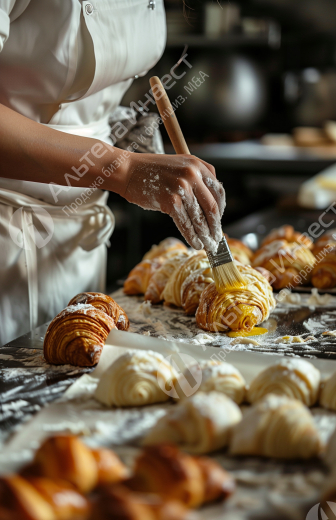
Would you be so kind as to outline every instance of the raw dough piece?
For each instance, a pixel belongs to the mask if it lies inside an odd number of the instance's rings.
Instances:
[[[319,402],[322,407],[332,410],[336,410],[336,371],[321,385],[321,390]]]
[[[110,406],[142,406],[167,401],[171,397],[161,389],[166,387],[170,388],[175,383],[177,376],[176,371],[165,358],[161,354],[151,351],[142,351],[138,350],[128,352],[117,359],[103,374],[100,380],[95,393],[95,398],[104,404]]]
[[[249,402],[254,403],[269,394],[284,395],[288,397],[297,399],[308,406],[314,405],[317,400],[320,382],[320,372],[312,364],[305,360],[294,358],[289,358],[283,360],[278,363],[267,368],[257,375],[251,384],[247,394],[247,398]]]
[[[319,433],[314,423],[313,417],[310,412],[300,401],[272,394],[245,411],[242,421],[234,427],[230,447],[231,455],[255,455],[288,459],[307,459],[319,455],[322,449],[322,445]]]
[[[143,441],[143,445],[149,445],[165,443],[172,443],[176,444],[185,451],[196,454],[204,454],[218,449],[227,446],[233,426],[241,420],[242,415],[238,406],[230,399],[222,393],[214,392],[207,394],[200,392],[187,399],[183,399],[175,407],[168,411],[149,432]]]

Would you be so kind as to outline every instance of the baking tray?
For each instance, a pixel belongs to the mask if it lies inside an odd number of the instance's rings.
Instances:
[[[90,374],[85,374],[66,391],[62,399],[44,408],[7,443],[6,449],[0,456],[0,467],[2,472],[14,471],[31,460],[33,453],[43,438],[53,433],[70,432],[85,436],[86,442],[92,446],[107,446],[114,449],[125,462],[130,464],[138,451],[141,437],[172,404],[154,405],[140,408],[110,409],[99,404],[92,396],[100,376],[110,363],[126,351],[128,347],[144,350],[153,349],[167,356],[185,354],[192,357],[196,360],[207,359],[218,352],[218,348],[209,346],[204,350],[203,346],[185,342],[174,342],[113,330],[109,336],[99,366]],[[226,503],[205,508],[197,512],[195,516],[197,520],[218,520],[223,518],[231,520],[295,519],[304,520],[309,509],[318,502],[327,470],[321,460],[301,461],[278,461],[253,457],[229,457],[222,451],[213,455],[219,463],[232,472],[238,482],[237,493]],[[261,370],[283,356],[268,356],[255,352],[230,351],[225,359],[236,366],[242,373],[248,382]],[[324,439],[328,438],[336,424],[336,414],[314,407],[313,415]],[[336,370],[336,360],[313,359],[312,362],[322,373],[325,378]]]

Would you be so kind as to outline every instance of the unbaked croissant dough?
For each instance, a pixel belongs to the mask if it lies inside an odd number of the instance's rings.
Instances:
[[[107,314],[103,311],[88,304],[78,304],[69,306],[56,316],[49,325],[44,340],[43,349],[45,358],[48,363],[57,364],[70,364],[78,366],[93,366],[98,362],[107,337],[112,328],[115,328],[115,321]]]
[[[195,379],[201,376],[201,383],[198,389],[199,392],[209,393],[214,391],[225,394],[239,405],[244,400],[246,388],[246,384],[244,379],[239,370],[229,363],[215,360],[204,360],[192,366],[188,367],[183,376],[179,376],[176,387],[179,398],[183,398],[187,394],[183,390],[183,384],[186,379],[188,382],[188,376],[187,371],[192,374],[195,372]]]
[[[183,262],[179,269],[175,271],[169,279],[162,294],[163,298],[166,303],[172,304],[178,307],[182,307],[181,295],[182,297],[182,287],[183,283],[190,274],[202,268],[204,269],[210,267],[210,265],[205,251],[203,250],[194,254]]]
[[[142,406],[162,402],[169,400],[169,392],[162,391],[162,388],[170,389],[175,383],[177,377],[177,373],[170,363],[161,354],[151,351],[142,351],[129,351],[117,359],[103,374],[98,384],[95,394],[96,399],[108,406]]]
[[[322,449],[322,443],[312,415],[309,410],[300,401],[283,396],[269,394],[263,399],[245,411],[241,422],[234,427],[230,445],[230,452],[234,455],[255,455],[287,459],[308,459],[319,455]]]
[[[323,407],[332,410],[336,410],[336,371],[321,385],[321,391],[319,400],[319,404]]]
[[[275,302],[272,288],[267,280],[257,271],[251,267],[237,264],[237,268],[246,280],[247,285],[239,289],[228,289],[218,294],[215,283],[210,284],[203,292],[201,296],[199,306],[196,313],[196,321],[199,327],[207,331],[216,332],[232,330],[249,332],[254,326],[260,324],[268,318],[271,311],[275,306]]]
[[[150,260],[172,252],[186,252],[188,249],[180,240],[172,237],[168,237],[162,241],[157,245],[153,245],[149,251],[144,255],[143,260]]]
[[[183,251],[177,255],[176,255],[169,259],[158,269],[154,273],[150,279],[149,284],[145,293],[145,300],[149,300],[154,304],[159,303],[162,299],[162,293],[169,279],[172,275],[175,272],[191,253],[187,251]]]
[[[129,320],[124,310],[109,296],[102,293],[85,292],[79,294],[72,298],[68,304],[68,306],[80,304],[88,304],[103,311],[111,317],[116,322],[116,327],[120,330],[128,330],[129,326]]]
[[[181,300],[182,306],[185,311],[187,315],[194,315],[198,307],[200,298],[203,291],[209,284],[213,282],[213,276],[212,271],[210,267],[206,267],[197,270],[189,275],[184,281],[181,287]]]
[[[199,454],[211,452],[223,447],[228,444],[232,428],[235,424],[241,420],[241,412],[237,404],[225,395],[217,392],[210,392],[208,395],[202,392],[198,392],[191,397],[180,401],[176,406],[168,411],[147,434],[143,441],[143,445],[151,445],[163,443],[173,443],[179,445],[181,449],[190,453]]]
[[[250,265],[253,254],[252,250],[241,241],[237,239],[228,237],[225,233],[231,253],[234,259],[244,265]]]
[[[320,372],[310,363],[304,359],[292,358],[286,358],[264,370],[254,378],[247,393],[247,398],[249,402],[254,403],[269,394],[285,395],[290,398],[301,400],[307,406],[313,406],[317,401],[320,383]]]

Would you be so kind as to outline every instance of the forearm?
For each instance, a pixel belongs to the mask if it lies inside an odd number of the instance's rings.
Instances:
[[[130,155],[119,149],[107,146],[99,140],[67,134],[47,127],[31,120],[0,104],[0,177],[44,183],[53,183],[61,185],[70,185],[74,187],[90,187],[98,177],[104,179],[102,184],[100,180],[100,187],[123,195],[127,184],[128,162]],[[105,168],[114,163],[109,170]],[[106,171],[106,176],[101,172]]]

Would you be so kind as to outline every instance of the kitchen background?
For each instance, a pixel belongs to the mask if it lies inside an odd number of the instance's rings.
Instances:
[[[184,62],[176,69],[177,74],[187,73],[168,93],[172,102],[182,96],[186,100],[177,109],[177,116],[192,153],[214,165],[227,194],[227,205],[222,222],[224,230],[237,237],[244,237],[251,245],[274,226],[289,222],[303,232],[319,213],[311,202],[304,202],[305,208],[298,204],[298,193],[302,183],[336,162],[336,90],[336,10],[334,0],[241,0],[236,2],[189,0],[166,0],[167,20],[167,47],[159,63],[146,76],[136,79],[121,104],[127,107],[133,101],[144,100],[149,88],[149,79],[153,74],[161,77],[169,71],[182,55],[184,47],[188,44],[187,59],[192,66],[191,70]],[[116,217],[116,228],[112,237],[112,246],[109,250],[107,282],[109,291],[115,289],[119,280],[138,262],[151,245],[170,235],[179,237],[179,233],[170,217],[157,212],[146,211],[125,201],[115,194],[110,194],[109,203]],[[199,76],[199,70],[206,74],[202,84],[192,90],[192,79]],[[167,135],[161,125],[166,153],[173,153]]]

